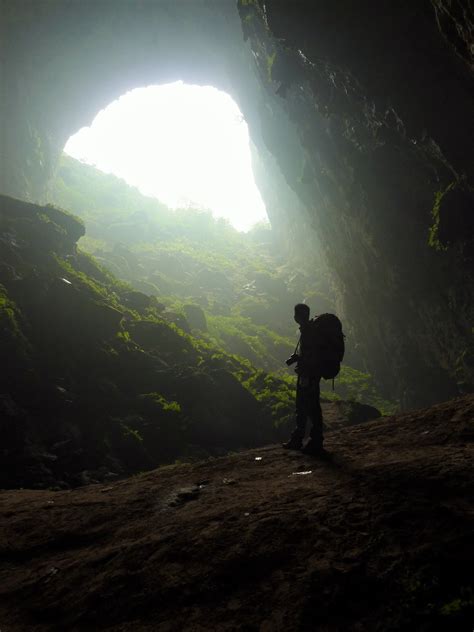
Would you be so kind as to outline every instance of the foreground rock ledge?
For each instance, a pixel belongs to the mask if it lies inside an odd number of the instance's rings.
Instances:
[[[450,629],[467,629],[473,619],[472,564],[473,559],[472,524],[474,396],[467,396],[431,408],[335,432],[328,437],[327,447],[333,458],[323,462],[273,446],[195,464],[166,467],[110,485],[96,485],[65,492],[19,490],[0,493],[0,617],[2,632],[21,630],[241,630],[265,632],[284,630],[341,630]]]

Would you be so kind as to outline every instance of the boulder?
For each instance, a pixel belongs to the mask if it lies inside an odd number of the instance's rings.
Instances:
[[[197,329],[201,331],[207,331],[207,323],[205,314],[202,308],[197,305],[193,304],[187,304],[183,306],[183,310],[187,321],[192,329]]]
[[[0,194],[0,215],[16,220],[23,219],[37,221],[41,215],[45,216],[53,223],[60,227],[70,243],[76,243],[81,237],[85,235],[85,227],[83,221],[74,215],[64,210],[49,205],[45,206],[40,206],[21,200]]]
[[[350,426],[357,425],[380,418],[381,414],[379,410],[374,407],[354,401],[348,401],[344,400],[329,402],[322,400],[323,420],[326,431],[335,431]]]
[[[219,270],[214,270],[207,268],[202,268],[196,275],[195,280],[196,284],[201,287],[208,288],[226,290],[231,289],[231,283],[225,273]]]
[[[184,315],[178,312],[175,312],[171,310],[167,310],[163,313],[163,317],[169,322],[174,324],[188,334],[191,333],[191,328],[187,320]]]
[[[120,298],[123,303],[128,307],[135,310],[139,311],[143,311],[151,306],[151,298],[144,293],[143,292],[131,290],[132,291],[126,291],[120,294]]]

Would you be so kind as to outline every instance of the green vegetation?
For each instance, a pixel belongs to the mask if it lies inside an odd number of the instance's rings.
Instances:
[[[271,55],[267,55],[267,77],[269,81],[272,81],[272,71],[273,65],[275,61],[276,55],[276,51],[274,51]]]
[[[270,228],[262,223],[246,234],[238,233],[227,222],[214,219],[210,213],[183,209],[174,212],[112,177],[65,157],[54,186],[51,202],[81,213],[88,232],[84,237],[84,224],[70,213],[51,206],[43,207],[11,199],[0,214],[3,233],[0,288],[0,340],[6,371],[0,373],[0,391],[5,394],[6,417],[0,421],[6,464],[0,476],[0,486],[66,487],[154,467],[180,459],[198,459],[281,440],[288,435],[294,413],[295,373],[284,364],[296,344],[298,331],[292,317],[294,304],[306,298],[315,312],[334,311],[329,283],[315,265],[308,274],[302,263],[289,263],[273,242]],[[380,400],[369,375],[346,365],[337,381],[337,393],[323,389],[323,396],[374,404],[387,413],[392,405]]]
[[[374,385],[370,374],[354,369],[346,365],[342,365],[341,372],[337,378],[337,392],[342,399],[370,404],[378,409],[384,415],[389,415],[394,413],[396,409],[395,403],[384,399],[379,395]],[[331,396],[330,393],[325,393],[326,397]]]
[[[443,190],[437,191],[435,195],[435,199],[432,212],[433,223],[429,229],[428,238],[428,245],[438,251],[445,251],[449,248],[446,245],[442,244],[439,238],[439,231],[441,219],[441,208],[444,196],[456,186],[456,182],[452,182]]]
[[[181,409],[180,405],[175,401],[169,401],[159,393],[154,392],[146,394],[140,396],[140,398],[145,405],[151,405],[152,408],[158,408],[161,412],[165,412],[180,413]]]
[[[0,337],[2,344],[2,353],[4,362],[16,354],[27,357],[29,349],[28,343],[23,333],[19,322],[21,317],[18,307],[11,299],[8,295],[6,288],[0,283]]]
[[[64,155],[52,191],[51,202],[70,208],[86,221],[87,235],[80,240],[80,246],[95,257],[89,263],[101,272],[102,284],[92,283],[90,289],[98,298],[105,293],[115,307],[121,301],[134,317],[156,322],[165,322],[175,328],[175,334],[183,336],[194,353],[208,352],[219,358],[227,356],[241,368],[232,371],[246,388],[267,405],[275,422],[279,423],[278,412],[285,418],[291,408],[295,386],[294,373],[285,367],[284,361],[293,351],[297,338],[297,328],[291,317],[294,304],[306,298],[315,312],[334,311],[330,289],[323,274],[318,270],[295,270],[274,246],[269,226],[260,224],[246,234],[237,232],[227,221],[213,218],[211,212],[192,209],[171,210],[156,199],[147,198],[115,176],[105,174]],[[341,397],[374,405],[387,414],[393,411],[394,403],[384,401],[378,396],[370,375],[345,366],[337,380],[337,395],[323,386],[323,394],[329,399]],[[151,305],[143,310],[128,303],[123,294],[132,290],[153,296]],[[64,271],[81,284],[86,284],[85,277],[72,271],[63,262]],[[123,287],[117,288],[106,268],[125,281]]]
[[[443,604],[440,608],[440,612],[446,620],[455,622],[463,619],[467,620],[472,619],[472,614],[474,611],[474,593],[472,587],[468,586],[467,587],[461,586],[459,589],[459,596],[458,596]]]

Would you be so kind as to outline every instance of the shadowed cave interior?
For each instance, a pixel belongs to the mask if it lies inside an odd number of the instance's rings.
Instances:
[[[188,500],[224,493],[212,477],[235,482],[245,465],[245,451],[283,441],[292,427],[295,387],[293,375],[282,366],[295,347],[292,306],[306,299],[314,312],[336,312],[343,322],[348,350],[335,392],[323,384],[323,414],[338,468],[322,473],[321,489],[341,484],[341,503],[351,504],[354,467],[366,472],[356,488],[364,494],[363,513],[373,503],[372,523],[384,527],[376,559],[393,560],[404,547],[386,543],[402,540],[403,516],[410,514],[414,531],[421,533],[423,511],[433,522],[433,555],[410,548],[410,578],[404,576],[401,557],[387,570],[364,567],[353,550],[335,572],[332,557],[300,577],[308,596],[326,572],[336,590],[320,623],[351,630],[362,610],[362,596],[343,622],[337,613],[345,591],[363,576],[369,590],[382,575],[394,597],[386,629],[437,624],[439,615],[464,624],[473,610],[466,572],[452,580],[467,535],[468,452],[474,378],[473,263],[474,14],[470,4],[457,0],[421,0],[415,3],[246,0],[85,2],[2,0],[0,132],[0,339],[3,357],[0,384],[0,425],[3,441],[0,483],[15,514],[20,487],[67,495],[72,488],[101,483],[117,491],[117,507],[129,502],[136,480],[123,477],[168,465],[147,476],[162,491],[170,480],[186,527]],[[242,234],[204,212],[174,211],[116,178],[62,154],[67,140],[114,100],[136,88],[177,82],[218,88],[234,98],[249,128],[253,173],[270,221]],[[249,536],[260,560],[254,567],[276,573],[292,554],[289,540],[264,554],[258,529],[271,537],[269,509]],[[271,447],[265,476],[286,466],[282,487],[291,495],[292,474],[314,470],[290,467]],[[36,545],[16,517],[11,528],[25,535],[18,546],[6,552],[14,562]],[[255,630],[292,629],[284,615],[268,614],[266,622],[252,622]],[[63,623],[69,618],[50,579],[44,594]],[[235,551],[213,580],[222,587],[240,558]],[[294,629],[312,629],[313,606],[305,602]],[[424,501],[439,483],[447,515]],[[6,600],[29,592],[19,569]],[[10,613],[12,625],[34,621],[40,607],[34,597],[26,619]],[[87,629],[95,613],[93,596],[76,621]],[[136,477],[150,513],[157,507],[148,496],[149,479]],[[349,449],[351,437],[373,455],[370,463]],[[360,527],[361,550],[371,557],[375,544]],[[321,511],[343,531],[344,516],[325,506]],[[133,608],[112,624],[133,626]],[[402,512],[398,485],[411,489]],[[443,559],[443,531],[453,544]],[[223,613],[214,625],[233,629]],[[395,617],[398,596],[409,605]],[[240,453],[237,470],[232,470],[233,451]],[[410,447],[418,442],[422,450],[415,459]],[[162,553],[172,569],[174,551]],[[396,435],[396,420],[410,445]],[[239,502],[253,504],[239,487]],[[453,424],[446,430],[439,420],[445,415]],[[137,597],[152,610],[145,592]],[[433,413],[412,411],[435,405]],[[369,614],[366,629],[377,629]],[[75,533],[65,545],[77,546]],[[447,469],[434,471],[445,458]],[[109,614],[97,607],[102,622]],[[195,615],[198,626],[208,615]]]

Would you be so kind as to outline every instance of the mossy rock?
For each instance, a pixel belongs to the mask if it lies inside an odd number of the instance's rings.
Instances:
[[[262,406],[250,392],[228,371],[222,369],[193,371],[183,375],[176,385],[177,398],[181,405],[184,414],[194,420],[189,439],[193,443],[210,447],[234,448],[255,445],[262,441],[265,434],[268,440],[268,432],[271,422],[266,416]]]
[[[17,306],[10,298],[5,287],[0,284],[0,347],[2,351],[2,362],[8,367],[5,376],[12,378],[25,371],[30,365],[31,346],[22,328],[22,319],[20,311]]]
[[[224,272],[207,268],[203,268],[195,275],[195,281],[196,285],[215,289],[227,290],[232,288],[231,282]]]
[[[83,236],[85,235],[85,226],[83,221],[76,216],[64,210],[49,205],[43,208],[43,210],[52,221],[62,227],[66,232],[71,241],[76,242]]]
[[[183,310],[187,321],[192,329],[196,329],[202,331],[207,331],[207,323],[205,314],[203,310],[200,306],[193,304],[187,304],[183,306]]]
[[[16,220],[20,219],[28,219],[37,222],[42,214],[46,216],[52,223],[61,228],[63,232],[67,237],[68,241],[75,244],[81,236],[85,235],[85,227],[82,220],[69,212],[50,206],[44,207],[4,195],[0,195],[0,215],[8,216]]]
[[[158,355],[163,354],[172,354],[180,358],[184,354],[193,352],[193,348],[191,344],[186,338],[164,321],[156,321],[138,320],[129,322],[127,326],[128,330],[133,341],[140,345],[144,349],[156,352]]]
[[[107,339],[113,337],[119,331],[123,313],[105,302],[100,301],[90,297],[87,293],[77,288],[75,283],[63,278],[57,278],[48,289],[42,308],[45,324],[50,336],[65,338],[72,340],[88,340]]]
[[[131,280],[131,285],[139,292],[143,294],[150,295],[161,295],[160,289],[157,285],[149,281],[143,280],[134,279]]]
[[[169,322],[175,325],[185,333],[190,334],[191,332],[191,328],[187,320],[183,314],[171,310],[167,310],[163,312],[163,318]]]
[[[113,278],[108,270],[102,269],[98,260],[90,255],[79,250],[74,261],[74,268],[90,277],[103,284],[107,284],[111,282]]]
[[[172,293],[173,287],[173,283],[159,272],[155,271],[155,272],[151,274],[146,282],[148,285],[148,287],[152,287],[156,290],[149,293],[158,294],[167,294]],[[141,288],[143,285],[144,281],[141,282]]]
[[[136,310],[140,312],[150,307],[152,303],[151,298],[143,292],[130,290],[132,291],[121,292],[120,299],[125,305],[131,309]]]
[[[188,272],[186,272],[181,259],[177,254],[164,252],[158,252],[154,258],[155,264],[155,268],[154,272],[165,275],[171,279],[181,281],[187,280],[188,276]]]

